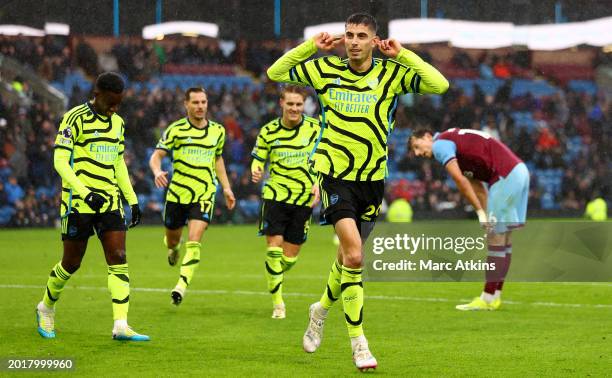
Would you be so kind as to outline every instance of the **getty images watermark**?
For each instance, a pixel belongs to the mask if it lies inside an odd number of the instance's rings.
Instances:
[[[380,236],[372,238],[372,253],[381,257],[372,261],[372,268],[378,271],[399,271],[403,270],[414,271],[473,270],[483,271],[496,269],[494,261],[490,263],[480,260],[464,260],[458,259],[454,262],[448,261],[435,261],[430,258],[414,260],[408,259],[401,259],[397,261],[385,261],[381,255],[397,254],[393,257],[413,256],[420,252],[431,252],[452,253],[461,255],[467,252],[481,251],[485,250],[487,243],[486,233],[479,237],[466,237],[458,236],[454,237],[428,236],[423,233],[415,237],[405,233],[387,237]]]
[[[370,281],[466,281],[481,282],[485,275],[493,278],[497,274],[503,275],[506,281],[540,282],[555,281],[589,281],[612,282],[612,222],[591,222],[576,220],[572,221],[531,221],[523,228],[514,230],[503,239],[503,247],[492,248],[493,243],[476,221],[446,221],[403,223],[379,223],[364,244],[364,279]],[[501,248],[502,252],[512,254],[510,271],[496,265],[494,256],[499,255]]]

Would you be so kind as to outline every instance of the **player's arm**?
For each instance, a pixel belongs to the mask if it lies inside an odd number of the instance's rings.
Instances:
[[[78,118],[68,125],[67,120],[72,117],[64,116],[60,125],[55,142],[54,151],[54,167],[64,182],[68,184],[86,203],[94,211],[98,212],[107,201],[101,194],[93,192],[86,187],[79,179],[73,169],[70,163],[73,156],[74,143],[79,136]]]
[[[168,186],[168,172],[161,169],[163,158],[167,156],[169,151],[171,151],[174,146],[174,139],[173,126],[169,126],[163,133],[149,161],[149,166],[154,176],[154,182],[157,188],[164,188]]]
[[[436,139],[432,144],[432,154],[435,159],[443,165],[451,177],[455,182],[461,193],[472,205],[476,211],[481,224],[486,224],[487,221],[485,209],[486,203],[481,203],[470,181],[463,175],[456,158],[457,148],[456,144],[452,141],[443,139]]]
[[[124,125],[122,125],[121,132],[121,141],[117,158],[115,162],[115,175],[119,189],[130,206],[131,210],[131,221],[129,227],[132,228],[139,224],[141,219],[141,212],[138,204],[138,200],[136,194],[130,181],[128,170],[124,158],[124,138],[123,134],[124,130]]]
[[[480,180],[473,179],[469,179],[469,181],[484,210],[485,209],[487,208],[487,190],[484,185]]]
[[[131,209],[131,221],[129,227],[132,228],[139,224],[141,219],[141,212],[138,204],[138,200],[136,194],[130,181],[128,170],[122,152],[119,156],[115,165],[115,173],[118,186],[129,205]]]
[[[58,147],[56,146],[54,153],[54,167],[64,182],[65,182],[83,199],[87,197],[91,191],[81,182],[70,165],[70,160],[72,151],[67,149]]]
[[[216,175],[223,189],[223,194],[225,198],[228,209],[232,210],[234,208],[236,201],[229,182],[226,171],[224,161],[221,155],[216,157],[215,165]]]
[[[157,188],[162,188],[167,187],[168,183],[168,177],[167,179],[168,171],[163,171],[161,167],[163,158],[168,155],[166,150],[157,148],[153,153],[149,161],[149,166],[154,176],[154,181]]]
[[[453,159],[446,163],[445,167],[447,171],[456,184],[461,193],[470,203],[475,209],[481,224],[485,224],[487,220],[484,208],[469,180],[463,175],[456,159]]]
[[[70,115],[66,114],[61,121],[54,145],[54,167],[64,182],[66,182],[81,198],[85,198],[91,191],[79,180],[71,166],[70,161],[72,157],[75,142],[79,136],[79,128],[77,124],[78,119],[73,121],[69,124],[66,120],[73,119]]]
[[[286,53],[273,64],[267,71],[268,76],[271,80],[279,82],[286,82],[314,86],[313,80],[310,76],[308,70],[304,61],[317,52],[317,50],[330,51],[342,41],[344,37],[332,36],[328,33],[323,32],[304,42]]]
[[[216,156],[215,165],[216,176],[222,187],[224,196],[228,209],[232,210],[235,207],[236,201],[229,182],[224,162],[222,155],[224,147],[225,139],[225,130],[221,127],[221,134],[219,138],[216,146],[215,155]]]
[[[269,152],[269,146],[267,142],[264,137],[266,130],[264,127],[260,132],[256,140],[256,143],[251,153],[253,160],[251,164],[251,168],[252,182],[256,183],[260,182],[263,177],[266,162],[268,158]]]
[[[131,184],[127,167],[122,155],[120,155],[115,165],[115,173],[117,181],[118,186],[126,200],[130,206],[134,205],[138,203],[137,197]]]
[[[265,161],[261,161],[256,158],[254,158],[251,164],[251,168],[252,182],[255,183],[259,183],[263,177],[263,174],[265,166]]]
[[[319,203],[320,197],[320,191],[319,186],[317,182],[315,182],[311,188],[311,193],[313,196],[313,201],[311,205],[311,208],[315,208],[318,203]]]
[[[72,151],[56,147],[54,153],[54,167],[64,182],[66,182],[85,202],[91,209],[97,212],[100,210],[107,201],[101,194],[91,191],[79,180],[69,162],[71,158]]]
[[[380,51],[386,55],[409,67],[411,70],[406,73],[402,79],[402,83],[401,87],[403,92],[410,92],[424,94],[442,94],[446,92],[449,87],[449,82],[438,70],[411,51],[402,47],[400,43],[394,39],[388,39],[386,40],[381,40],[378,44]]]

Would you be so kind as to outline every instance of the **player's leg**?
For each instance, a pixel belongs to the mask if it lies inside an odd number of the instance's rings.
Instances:
[[[502,178],[492,185],[489,189],[487,201],[488,213],[488,220],[492,228],[487,235],[487,264],[496,268],[485,272],[485,282],[483,290],[480,296],[476,297],[469,303],[456,306],[456,309],[464,311],[481,311],[494,310],[492,304],[495,299],[495,293],[499,284],[500,278],[501,267],[505,259],[505,234],[507,230],[507,215],[508,209],[507,204],[511,198],[511,193],[506,180]]]
[[[456,309],[463,311],[486,311],[496,309],[491,305],[497,300],[496,293],[501,278],[502,267],[506,258],[505,247],[505,233],[498,234],[492,232],[487,235],[487,256],[486,263],[496,268],[485,271],[485,282],[483,290],[480,296],[476,297],[469,303],[456,306]]]
[[[201,220],[201,216],[196,219],[192,218],[188,220],[188,240],[185,244],[186,248],[185,254],[182,260],[179,278],[177,283],[171,294],[173,304],[178,305],[181,303],[185,295],[187,287],[191,284],[194,275],[199,265],[201,254],[201,239],[208,226],[208,222]]]
[[[278,212],[276,221],[272,221],[273,224],[281,224],[284,232],[280,238],[268,236],[268,257],[272,251],[275,261],[266,261],[266,269],[268,277],[269,288],[273,294],[273,303],[274,307],[272,317],[278,319],[285,318],[286,314],[285,304],[282,299],[282,291],[284,283],[284,274],[294,267],[297,261],[301,245],[306,242],[309,229],[312,211],[311,207],[290,205],[282,203],[280,207],[284,208],[282,212]],[[270,251],[272,239],[277,246],[280,241],[282,246],[281,255],[278,257],[278,250]],[[278,227],[277,232],[281,232],[281,227]],[[270,222],[266,221],[269,227]],[[280,263],[280,269],[277,268]]]
[[[297,262],[298,256],[301,248],[301,244],[297,244],[287,241],[283,241],[282,245],[283,251],[281,258],[281,265],[283,273],[287,272],[293,268]]]
[[[333,224],[336,219],[334,215],[344,209],[353,209],[345,203],[352,198],[352,193],[336,181],[324,176],[320,176],[319,180],[322,204],[324,208],[322,214],[323,221],[322,224]],[[340,297],[343,259],[344,252],[339,241],[336,257],[333,262],[328,277],[326,287],[319,302],[315,303],[315,314],[319,314],[324,320],[327,312]],[[337,238],[337,231],[333,233]]]
[[[341,275],[341,293],[347,327],[351,338],[357,337],[363,335],[362,322],[363,288],[361,275],[362,271],[362,259],[363,261],[361,240],[356,221],[351,218],[342,218],[335,225],[335,229],[340,241],[343,263]]]
[[[508,230],[505,234],[505,257],[500,270],[500,277],[492,306],[495,310],[501,306],[501,294],[504,283],[510,267],[512,255],[512,239],[511,241],[512,230],[523,226],[526,222],[527,204],[529,192],[529,173],[526,166],[521,163],[516,166],[511,172],[509,176],[510,184],[513,190],[512,201],[509,202],[509,212],[512,216],[508,221]]]
[[[99,235],[103,248],[108,268],[108,288],[111,294],[113,311],[113,316],[116,328],[123,328],[127,327],[127,318],[129,307],[129,274],[125,248],[126,231],[107,231]]]
[[[340,241],[343,254],[343,263],[341,275],[341,294],[344,313],[353,352],[353,358],[356,366],[361,370],[377,367],[377,362],[369,350],[368,343],[363,331],[363,314],[364,292],[362,278],[363,255],[362,250],[362,237],[359,232],[359,227],[355,219],[349,218],[343,218],[335,223],[335,229]]]
[[[284,276],[282,263],[283,257],[283,244],[285,240],[283,236],[291,219],[291,215],[287,208],[288,204],[270,200],[264,200],[260,211],[259,228],[258,236],[266,235],[266,255],[264,264],[267,287],[272,297],[273,307],[273,311],[272,318],[281,319],[285,317],[285,309],[282,294],[282,288]]]
[[[63,255],[61,261],[56,264],[52,269],[49,275],[42,301],[37,304],[36,313],[39,334],[45,338],[55,338],[54,322],[55,306],[67,282],[70,278],[79,268],[86,250],[89,236],[94,233],[89,216],[80,216],[76,214],[71,214],[67,217],[62,219]]]
[[[360,235],[358,223],[353,218],[343,218],[335,223],[336,234],[338,235],[342,249],[343,257],[342,255],[343,262],[341,274],[341,294],[346,324],[351,342],[354,363],[358,369],[365,370],[377,367],[377,361],[369,350],[369,346],[363,330],[363,314],[364,292],[362,278],[362,269],[363,261],[362,244],[369,234],[370,229],[364,234]]]
[[[323,325],[329,310],[333,305],[339,299],[341,291],[342,254],[342,247],[338,246],[336,259],[334,259],[328,277],[326,287],[319,301],[312,304],[309,309],[309,325],[303,339],[303,344],[304,350],[310,353],[314,352],[319,347],[322,340]]]
[[[459,310],[497,310],[501,305],[501,288],[508,272],[511,259],[511,243],[510,238],[511,230],[523,225],[526,220],[527,202],[529,187],[529,174],[525,165],[521,163],[514,167],[506,178],[501,179],[492,185],[488,194],[488,211],[490,220],[494,223],[493,232],[487,236],[488,248],[487,263],[495,263],[495,269],[486,272],[486,281],[483,293],[469,304],[457,306]]]
[[[330,272],[328,276],[327,284],[319,302],[325,311],[325,314],[340,297],[341,283],[342,270],[343,260],[343,255],[342,246],[339,245],[337,251],[337,255],[333,262],[331,266]]]
[[[486,271],[485,276],[486,281],[480,297],[487,305],[490,305],[497,299],[496,294],[499,284],[503,281],[505,274],[503,273],[506,260],[506,233],[490,233],[487,237],[487,262],[490,267],[493,263],[495,265],[495,269],[489,270]]]
[[[376,360],[371,353],[362,329],[363,317],[363,298],[362,265],[363,259],[362,244],[372,230],[381,203],[384,190],[384,182],[355,183],[334,179],[323,178],[321,185],[327,204],[323,214],[326,221],[333,224],[339,239],[342,265],[340,273],[340,293],[353,352],[353,359],[358,369],[365,370],[378,366]],[[318,312],[320,319],[325,320],[325,309],[318,303],[311,306],[311,325]],[[369,222],[362,228],[356,219],[365,219]],[[311,326],[304,337],[304,346],[306,350],[308,332]],[[332,266],[332,273],[336,270]],[[332,281],[330,276],[328,284]],[[318,336],[322,335],[321,331]]]
[[[170,266],[175,266],[180,257],[180,250],[182,243],[181,237],[183,228],[187,219],[184,210],[184,206],[176,203],[166,202],[164,207],[163,220],[165,227],[164,244],[168,250],[168,262]]]
[[[362,279],[363,251],[362,247],[374,228],[381,205],[384,193],[384,181],[346,183],[345,185],[351,185],[355,198],[349,204],[354,206],[355,212],[350,205],[336,215],[335,229],[342,247],[343,259],[341,286],[341,293],[346,323],[351,342],[354,364],[360,371],[377,368],[377,361],[369,350],[368,342],[363,331],[363,315],[364,291]]]
[[[342,247],[338,246],[337,256],[332,265],[327,281],[326,287],[319,302],[313,303],[309,308],[309,321],[308,326],[303,337],[303,347],[306,352],[311,353],[316,352],[322,341],[324,323],[328,313],[329,308],[337,301],[340,295],[342,256]],[[338,208],[341,204],[339,199],[350,198],[351,194],[347,187],[342,186],[339,181],[326,176],[320,175],[318,179],[320,190],[323,209],[321,216],[322,219],[320,223],[323,225],[333,225],[336,219],[332,216],[339,210]]]
[[[496,310],[501,306],[501,295],[503,287],[511,262],[512,252],[511,235],[511,231],[505,232],[505,244],[504,249],[505,254],[498,271],[499,276],[497,286],[491,306]]]
[[[43,299],[37,306],[38,333],[45,338],[55,338],[54,321],[55,305],[71,275],[77,271],[79,267],[86,250],[87,244],[87,239],[85,240],[67,240],[63,241],[64,249],[62,260],[53,267],[49,275]]]
[[[180,257],[180,249],[182,245],[182,241],[181,239],[183,227],[179,227],[181,228],[175,229],[165,228],[164,243],[168,250],[168,262],[170,266],[175,266],[177,262]]]
[[[310,221],[312,213],[312,208],[305,206],[298,206],[290,205],[289,221],[283,236],[283,253],[281,261],[283,272],[287,272],[296,264],[301,246],[306,242],[310,226]]]
[[[118,340],[141,341],[148,341],[149,337],[145,335],[141,335],[132,330],[128,325],[127,319],[128,315],[130,295],[130,284],[129,271],[126,254],[126,228],[122,214],[118,212],[111,212],[99,215],[95,224],[95,228],[102,245],[108,267],[108,273],[107,277],[108,287],[111,295],[114,324],[112,333],[114,339]]]
[[[137,341],[148,341],[149,337],[145,335],[141,335],[132,330],[129,326],[127,320],[129,305],[130,293],[128,264],[126,258],[125,243],[126,235],[126,231],[106,231],[100,235],[100,237],[108,266],[108,288],[111,294],[114,324],[112,333],[114,339],[118,340]]]
[[[55,304],[59,299],[61,293],[68,280],[79,268],[85,253],[88,241],[87,239],[85,240],[65,240],[63,243],[63,255],[62,260],[55,265],[51,271],[44,296],[42,302],[50,309],[54,308]]]
[[[283,272],[283,268],[281,263],[283,254],[283,236],[282,235],[266,235],[266,246],[265,272],[267,283],[267,287],[272,297],[273,309],[272,318],[279,319],[285,318],[285,307],[282,295],[282,289],[284,276]]]

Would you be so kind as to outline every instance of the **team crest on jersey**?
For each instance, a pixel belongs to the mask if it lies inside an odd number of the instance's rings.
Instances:
[[[188,137],[187,142],[190,143],[193,141],[191,137]]]
[[[472,171],[465,171],[464,170],[463,175],[468,178],[473,178],[474,175]]]
[[[301,143],[302,145],[307,146],[309,143],[309,139],[308,137],[304,137],[303,139],[302,137]]]
[[[338,201],[339,199],[339,195],[337,194],[332,194],[330,197],[330,201],[331,205],[335,205]]]
[[[95,137],[98,137],[99,136],[99,132],[97,131],[95,131],[94,134]]]
[[[278,140],[277,140],[272,144],[275,146],[277,146],[281,144],[282,143]]]
[[[62,134],[64,137],[69,139],[72,138],[72,133],[71,128],[67,127],[69,128],[65,128],[62,132]]]
[[[367,81],[368,87],[369,87],[373,90],[375,90],[377,87],[379,83],[379,81],[377,77],[375,78],[370,79]]]
[[[334,84],[339,85],[341,85],[341,82],[340,77],[338,77],[334,80]]]

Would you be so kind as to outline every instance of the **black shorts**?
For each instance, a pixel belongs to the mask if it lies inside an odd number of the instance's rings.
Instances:
[[[266,235],[271,236],[282,235],[285,242],[300,245],[306,241],[310,223],[310,219],[312,212],[312,208],[308,206],[301,206],[270,200],[264,200],[260,214],[259,227],[259,235]]]
[[[175,230],[183,227],[187,224],[188,220],[199,220],[210,223],[212,217],[214,205],[214,201],[203,201],[198,203],[182,204],[171,202],[166,202],[163,217],[164,226],[169,229]]]
[[[384,180],[370,181],[351,181],[338,179],[324,175],[320,175],[319,180],[323,210],[322,215],[321,224],[331,224],[335,225],[340,219],[350,218],[355,220],[362,238],[366,239],[372,229],[380,210],[384,194]]]
[[[71,213],[66,217],[62,219],[62,240],[86,240],[96,233],[100,239],[103,233],[107,231],[127,231],[124,215],[118,210],[97,214],[87,214]]]

